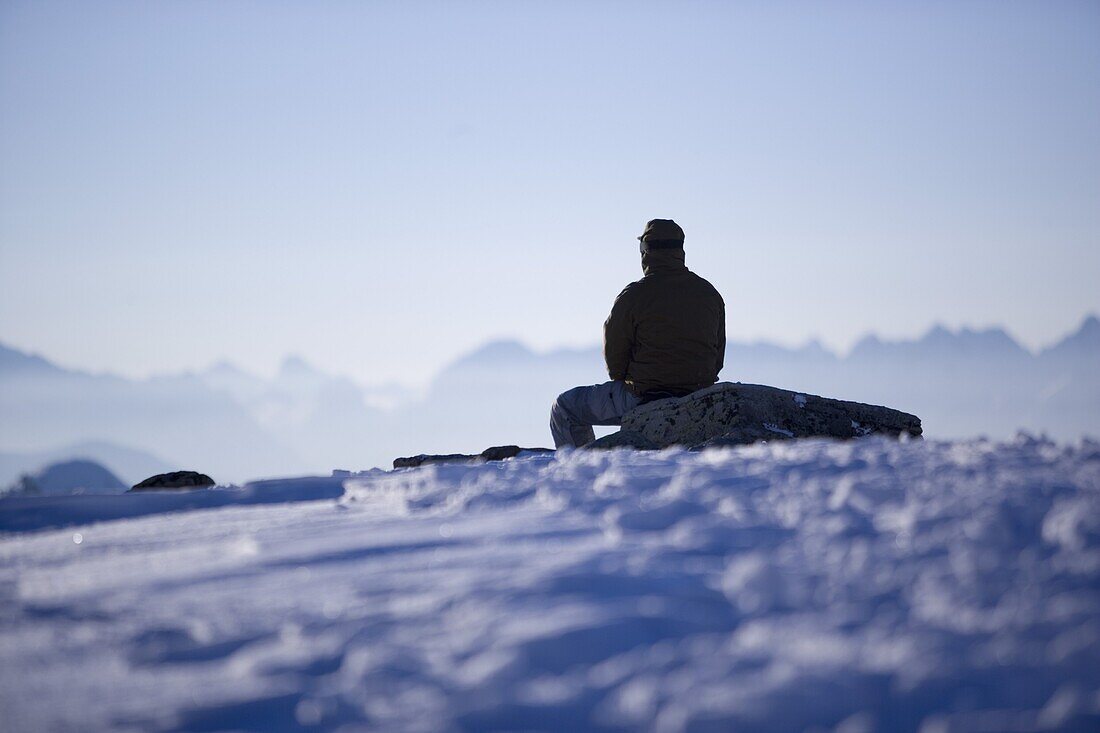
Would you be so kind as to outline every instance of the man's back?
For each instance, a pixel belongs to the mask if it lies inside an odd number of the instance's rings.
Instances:
[[[723,365],[725,342],[724,302],[712,284],[685,268],[683,250],[664,249],[647,252],[643,257],[644,278],[627,286],[616,300],[605,326],[605,356],[611,380],[625,380],[636,395],[643,396],[652,392],[686,394],[714,383]]]

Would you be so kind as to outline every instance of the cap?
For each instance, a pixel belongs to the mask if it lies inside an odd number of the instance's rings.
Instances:
[[[643,252],[652,249],[678,249],[683,248],[685,235],[681,227],[674,221],[670,219],[653,219],[648,222],[642,235],[638,237]]]

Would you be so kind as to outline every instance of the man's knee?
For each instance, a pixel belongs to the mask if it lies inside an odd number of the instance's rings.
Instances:
[[[563,402],[564,393],[557,397],[552,405],[551,410],[551,416],[564,414],[565,408]]]
[[[579,388],[575,388],[559,394],[550,410],[550,425],[556,448],[582,445],[589,440],[586,433],[592,430],[583,426],[577,412],[576,393]]]
[[[551,406],[550,415],[551,427],[558,426],[563,428],[572,422],[572,416],[567,395],[568,391],[559,395]]]
[[[586,389],[583,387],[575,387],[558,395],[552,407],[552,412],[556,412],[560,414],[570,416],[575,415],[577,402],[580,390]]]

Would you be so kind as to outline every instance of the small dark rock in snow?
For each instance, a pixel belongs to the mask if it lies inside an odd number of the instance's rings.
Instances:
[[[204,488],[215,485],[214,480],[207,475],[193,471],[178,471],[155,475],[144,480],[132,487],[131,491],[177,489],[182,490]]]
[[[428,464],[461,462],[472,461],[480,457],[469,454],[440,454],[436,455],[426,454],[421,454],[414,456],[394,458],[393,465],[395,469],[402,468],[410,468]]]
[[[536,453],[545,453],[554,452],[553,449],[543,448],[524,448],[514,445],[508,445],[504,446],[497,446],[488,448],[480,454],[480,458],[487,461],[495,461],[515,457],[521,452]]]
[[[659,400],[642,405],[624,416],[621,431],[600,439],[585,447],[602,448],[624,445],[635,447],[639,436],[657,448],[679,445],[698,449],[727,445],[742,445],[756,442],[811,437],[846,439],[874,435],[919,437],[922,433],[921,420],[915,416],[889,408],[827,398],[762,385],[719,383],[684,397]]]

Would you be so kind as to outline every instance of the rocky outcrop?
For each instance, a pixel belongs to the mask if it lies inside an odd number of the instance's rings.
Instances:
[[[394,460],[393,465],[395,469],[416,467],[421,465],[430,464],[483,461],[497,461],[518,456],[521,452],[530,453],[551,453],[553,449],[543,448],[524,448],[514,445],[490,447],[478,455],[470,454],[424,454],[408,457],[400,457]]]
[[[677,445],[699,450],[711,447],[750,444],[754,442],[814,437],[846,439],[875,435],[921,437],[921,421],[916,416],[889,408],[833,399],[766,386],[736,383],[719,383],[681,398],[659,400],[641,406],[624,415],[620,430],[591,442],[583,447],[595,450],[627,447],[639,450],[652,450]],[[411,468],[427,464],[492,461],[515,457],[521,453],[553,453],[548,448],[526,448],[510,445],[489,448],[478,455],[466,454],[419,455],[394,459],[394,468]]]
[[[623,445],[640,448],[648,444],[657,448],[678,445],[699,449],[716,446],[749,444],[754,442],[811,437],[825,437],[845,439],[874,435],[919,437],[922,433],[921,421],[916,416],[888,408],[833,399],[766,386],[736,383],[719,383],[681,398],[659,400],[640,406],[623,417],[622,430],[589,444],[589,448],[608,448]]]
[[[153,476],[146,479],[132,487],[131,491],[160,490],[180,490],[201,489],[216,485],[214,480],[207,475],[193,471],[177,471]]]

